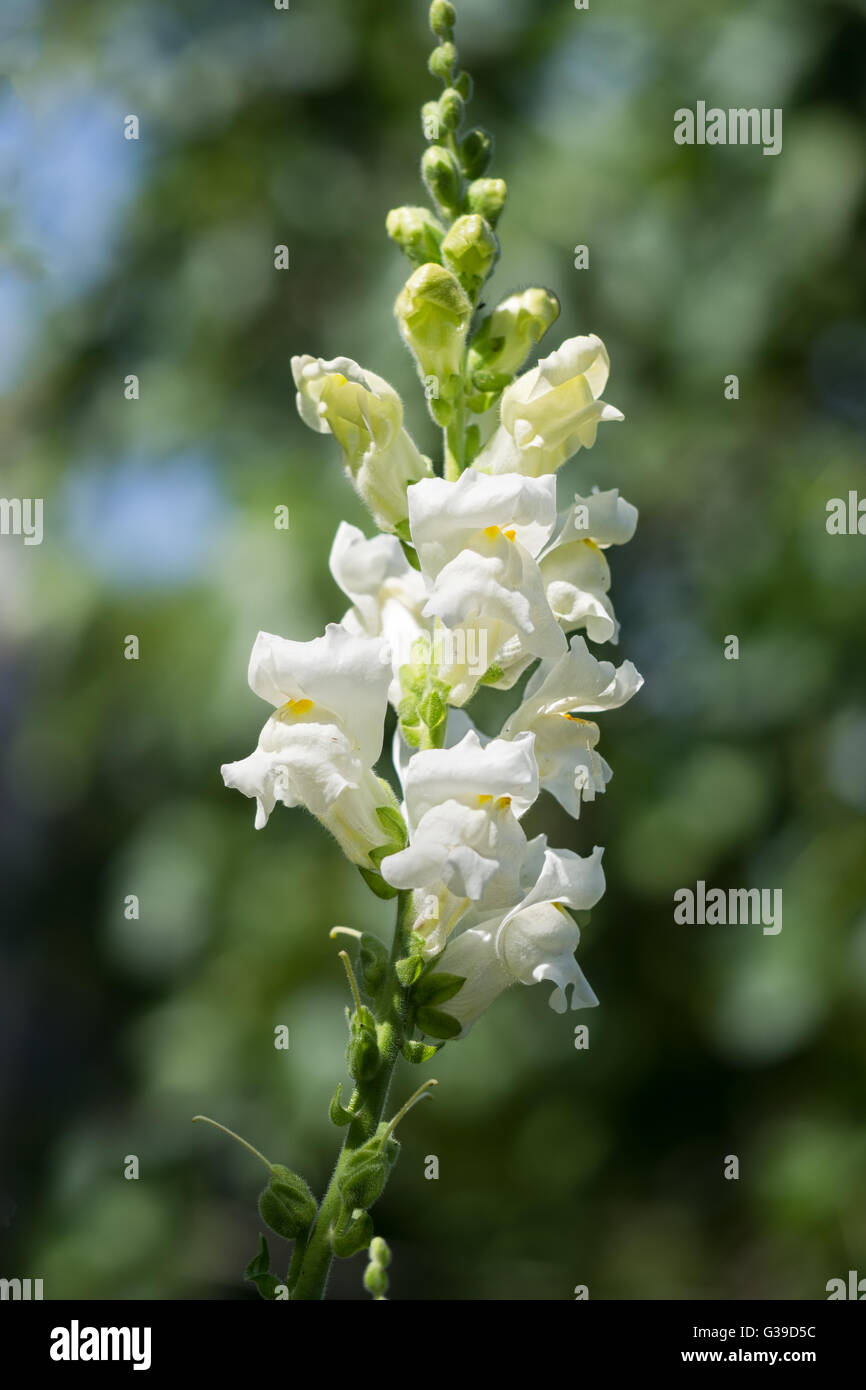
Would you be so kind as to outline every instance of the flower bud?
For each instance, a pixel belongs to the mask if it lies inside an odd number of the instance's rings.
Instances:
[[[382,1268],[386,1268],[391,1262],[391,1252],[385,1240],[379,1236],[375,1236],[370,1243],[370,1259],[381,1266]]]
[[[442,120],[438,101],[432,100],[423,104],[421,110],[422,127],[425,139],[432,143],[439,140],[441,132]]]
[[[428,68],[432,75],[438,77],[445,82],[449,82],[456,63],[457,55],[456,48],[452,42],[448,41],[441,44],[431,53],[428,63]]]
[[[491,136],[484,130],[477,128],[469,132],[460,143],[460,161],[463,171],[468,179],[473,180],[484,175],[488,167],[492,154],[493,145]]]
[[[384,1188],[391,1166],[380,1145],[374,1140],[347,1155],[343,1161],[337,1179],[338,1186],[344,1205],[353,1210],[359,1207],[366,1210],[377,1200]]]
[[[347,1047],[346,1062],[348,1073],[356,1081],[368,1081],[377,1073],[381,1061],[374,1019],[369,1010],[363,1006],[350,1018],[350,1039]]]
[[[490,272],[498,254],[498,242],[492,229],[483,217],[477,214],[468,214],[457,219],[442,241],[441,249],[444,262],[456,275],[471,298],[475,299],[480,289]]]
[[[557,298],[546,289],[533,288],[511,295],[501,302],[482,323],[470,346],[468,368],[477,390],[501,390],[520,368],[533,345],[538,342],[559,315],[560,307]]]
[[[430,404],[446,403],[452,391],[452,381],[461,371],[465,339],[472,312],[471,303],[456,276],[449,270],[437,264],[427,264],[414,272],[399,295],[395,305],[395,312],[401,334],[415,357],[422,380],[432,376],[437,379],[439,400]]]
[[[423,181],[431,196],[439,207],[450,215],[456,213],[460,205],[462,194],[462,182],[459,168],[453,155],[441,145],[431,145],[424,153],[421,163],[421,172]]]
[[[429,18],[430,27],[433,34],[442,39],[447,39],[451,37],[456,21],[456,13],[453,5],[447,0],[432,0]]]
[[[405,206],[394,209],[387,214],[386,225],[387,233],[405,253],[412,265],[416,267],[431,262],[435,263],[441,260],[440,247],[445,228],[427,208]]]
[[[383,1267],[376,1262],[370,1262],[366,1267],[363,1277],[363,1282],[365,1289],[377,1298],[383,1298],[388,1288],[388,1278]]]
[[[486,218],[490,225],[495,227],[506,201],[507,189],[504,179],[478,178],[471,183],[467,191],[467,200],[470,210]]]
[[[452,131],[457,130],[462,120],[464,104],[460,93],[453,87],[448,87],[443,93],[438,104],[442,125],[448,130]]]
[[[272,1178],[259,1198],[259,1210],[263,1221],[276,1233],[286,1239],[294,1239],[304,1234],[312,1223],[316,1215],[317,1205],[309,1186],[303,1179],[283,1165],[272,1165]]]

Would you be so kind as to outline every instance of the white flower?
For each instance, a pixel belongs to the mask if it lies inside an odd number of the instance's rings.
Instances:
[[[489,921],[470,928],[450,940],[429,979],[441,972],[465,977],[465,984],[440,1007],[461,1024],[463,1037],[478,1017],[508,986],[516,982],[528,984],[551,980],[555,986],[548,1003],[560,1014],[568,1007],[567,989],[572,986],[571,1009],[594,1006],[598,1001],[573,956],[581,933],[564,905],[583,911],[595,905],[605,891],[601,862],[602,850],[597,846],[586,860],[568,851],[546,850],[544,867],[534,888],[524,901],[499,921]]]
[[[577,717],[575,711],[592,712],[622,707],[641,687],[644,681],[630,661],[616,667],[591,655],[582,636],[573,638],[569,650],[554,664],[541,664],[527,684],[522,703],[506,722],[499,737],[509,738],[530,732],[535,734],[535,752],[541,786],[551,792],[572,816],[579,817],[581,800],[591,800],[604,789],[612,774],[607,762],[594,751],[600,735],[597,724]]]
[[[602,341],[595,334],[567,339],[559,348],[513,382],[502,394],[500,428],[474,462],[477,470],[497,474],[517,472],[532,477],[554,472],[581,448],[593,446],[599,422],[624,419],[620,411],[599,399],[609,376],[609,357]]]
[[[544,861],[543,836],[529,843],[517,820],[538,796],[538,780],[531,733],[518,736],[513,740],[492,740],[484,746],[473,729],[455,747],[417,752],[408,760],[403,777],[409,844],[405,849],[382,860],[379,872],[395,888],[415,891],[416,919],[413,929],[428,938],[429,952],[441,950],[451,929],[470,909],[485,916],[506,911],[526,896],[528,879],[535,883]]]
[[[610,545],[627,542],[634,533],[637,520],[637,509],[620,497],[617,489],[585,496],[577,495],[558,532],[541,557],[539,564],[544,581],[548,603],[565,632],[582,626],[593,642],[617,641],[619,629],[608,594],[611,580],[608,562],[602,551]]]
[[[260,632],[254,645],[249,665],[249,683],[253,691],[276,708],[263,729],[256,750],[247,758],[221,767],[224,783],[257,800],[256,828],[263,828],[277,801],[289,807],[304,806],[332,832],[351,861],[370,868],[369,851],[388,839],[376,814],[377,807],[397,807],[392,791],[371,769],[381,753],[390,669],[381,659],[382,641],[352,635],[339,625],[329,624],[324,635],[305,644]]]
[[[343,449],[346,471],[382,531],[393,531],[407,518],[406,487],[411,483],[432,474],[430,460],[420,452],[403,426],[403,408],[399,395],[385,380],[361,368],[353,360],[342,357],[329,361],[309,356],[292,357],[292,369],[297,389],[297,407],[303,421],[318,433],[333,433]]]
[[[464,658],[470,650],[485,650],[487,666],[497,665],[499,652],[509,651],[509,665],[525,665],[535,657],[553,659],[565,649],[565,638],[549,606],[536,558],[552,534],[556,519],[555,478],[529,479],[514,475],[493,478],[469,468],[454,482],[436,478],[415,483],[408,491],[410,530],[429,593],[423,612],[425,617],[438,617],[452,633],[451,660],[439,674],[452,687],[450,701],[459,706],[472,694],[484,672]]]
[[[413,644],[429,626],[420,616],[427,596],[423,577],[408,561],[396,536],[380,535],[368,540],[357,527],[342,522],[337,531],[330,554],[329,565],[334,579],[353,604],[342,619],[342,625],[347,631],[370,637],[379,636],[383,639],[383,659],[391,664],[394,676],[389,689],[389,697],[395,708],[401,697],[398,669],[411,659]]]

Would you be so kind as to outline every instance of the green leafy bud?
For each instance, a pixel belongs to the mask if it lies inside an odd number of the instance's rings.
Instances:
[[[504,180],[493,178],[477,178],[471,182],[467,191],[467,200],[470,211],[475,212],[486,218],[491,225],[495,227],[505,205],[507,197],[507,187]]]
[[[384,1188],[392,1165],[381,1144],[374,1139],[345,1157],[341,1162],[337,1177],[338,1188],[345,1206],[352,1210],[357,1207],[366,1210],[377,1200]]]
[[[259,1211],[264,1222],[279,1235],[286,1239],[295,1239],[305,1234],[315,1218],[317,1210],[317,1203],[307,1183],[299,1176],[283,1165],[273,1165],[271,1180],[259,1198]]]
[[[441,261],[440,247],[445,228],[427,208],[405,206],[394,209],[387,214],[386,225],[387,233],[400,247],[414,266]]]
[[[492,156],[493,144],[491,136],[481,128],[475,128],[468,133],[460,143],[460,164],[467,178],[471,180],[477,179],[485,174]]]
[[[468,369],[478,390],[501,390],[520,368],[529,352],[558,317],[560,308],[557,298],[546,289],[532,288],[510,296],[500,303],[482,323],[471,343],[468,358]]]
[[[381,1237],[377,1236],[372,1239],[370,1246],[370,1260],[378,1264],[383,1268],[387,1268],[391,1262],[392,1254],[385,1240]]]
[[[447,400],[461,371],[466,334],[472,313],[472,306],[458,279],[451,271],[440,265],[428,264],[415,271],[402,290],[395,304],[395,312],[401,334],[414,356],[422,379],[432,376],[438,381],[440,398]]]
[[[442,124],[447,130],[454,131],[458,129],[462,120],[464,105],[461,95],[454,87],[448,87],[443,93],[439,101],[439,108]]]
[[[442,1010],[427,1006],[418,1009],[416,1020],[420,1030],[429,1036],[444,1040],[450,1039],[458,1036],[461,1031],[462,1026],[460,1022]]]
[[[429,22],[431,30],[435,36],[444,39],[451,37],[456,21],[456,13],[453,5],[447,0],[432,0],[430,8]]]
[[[346,1063],[349,1074],[355,1081],[366,1081],[371,1079],[379,1069],[381,1059],[373,1016],[367,1008],[363,1006],[350,1017],[350,1039],[347,1046]]]
[[[421,165],[421,175],[426,188],[439,208],[450,218],[458,212],[462,198],[463,184],[459,166],[451,152],[442,145],[435,144],[429,146],[422,156]]]
[[[395,970],[399,983],[405,988],[409,988],[417,980],[423,969],[423,957],[414,954],[409,956],[402,958],[395,963]]]
[[[373,1222],[368,1213],[361,1208],[355,1208],[352,1212],[349,1224],[336,1230],[332,1228],[329,1236],[331,1247],[338,1258],[349,1258],[369,1246],[373,1237]]]
[[[388,1278],[386,1272],[378,1262],[372,1262],[367,1265],[363,1277],[363,1282],[365,1289],[377,1298],[384,1298],[388,1288]]]
[[[432,51],[428,63],[428,68],[431,74],[439,78],[444,82],[449,82],[457,60],[457,52],[453,42],[445,41]]]
[[[449,269],[453,271],[468,294],[474,299],[490,273],[499,251],[497,239],[488,222],[479,214],[468,214],[457,219],[444,238],[441,245],[442,257]]]

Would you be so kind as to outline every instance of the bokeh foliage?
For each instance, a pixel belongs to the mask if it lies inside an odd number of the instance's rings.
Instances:
[[[0,237],[1,493],[45,498],[45,544],[0,539],[3,912],[1,1274],[44,1278],[46,1297],[256,1297],[238,1274],[257,1246],[254,1162],[188,1120],[204,1110],[323,1187],[339,1140],[325,1113],[342,1068],[344,983],[327,930],[337,921],[386,933],[389,915],[308,817],[281,811],[257,834],[250,803],[222,789],[218,764],[249,752],[266,711],[245,686],[247,653],[259,627],[305,640],[344,611],[326,559],[340,517],[370,528],[329,447],[295,418],[288,362],[292,352],[352,356],[399,387],[421,447],[439,449],[390,311],[407,269],[383,232],[388,207],[419,200],[420,102],[433,95],[423,0],[294,0],[288,13],[259,0],[8,0],[0,32]],[[608,398],[626,413],[560,475],[562,504],[579,488],[618,486],[642,513],[636,540],[611,554],[622,647],[648,682],[631,707],[600,718],[614,781],[576,826],[549,800],[542,812],[553,845],[606,845],[607,894],[584,934],[581,961],[603,1004],[593,1015],[554,1016],[542,990],[513,989],[464,1042],[437,1057],[438,1097],[403,1127],[404,1154],[375,1216],[394,1250],[392,1297],[562,1299],[585,1282],[593,1298],[822,1298],[827,1279],[866,1265],[866,834],[866,538],[827,536],[825,502],[865,486],[864,4],[771,0],[620,0],[577,12],[567,0],[462,0],[458,38],[477,85],[472,113],[492,129],[510,193],[493,295],[541,282],[562,298],[561,336],[597,331],[613,358]],[[675,147],[672,111],[697,102],[784,108],[784,149]],[[696,882],[784,889],[784,930],[675,926],[672,893]],[[360,1298],[362,1258],[337,1268],[333,1296]],[[571,1046],[576,1021],[590,1021],[590,1052]],[[140,141],[121,138],[126,113],[140,117]],[[722,1179],[726,1154],[740,1155],[740,1181]],[[290,271],[273,270],[275,244],[290,246]],[[573,269],[575,244],[590,245],[590,270]],[[141,660],[123,660],[123,638],[138,634]],[[140,376],[141,400],[123,399],[126,374]],[[723,378],[740,375],[740,400],[723,399]],[[425,1155],[439,1155],[440,1181],[423,1179]],[[141,920],[123,918],[128,893],[141,896]],[[289,533],[273,528],[276,505],[291,508]],[[272,1047],[277,1024],[290,1026],[290,1051]],[[727,634],[740,637],[739,662],[722,658]],[[123,1180],[127,1154],[141,1160],[140,1181]]]

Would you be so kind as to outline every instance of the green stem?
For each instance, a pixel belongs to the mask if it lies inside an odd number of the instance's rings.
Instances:
[[[324,1297],[333,1258],[329,1232],[336,1225],[343,1204],[337,1182],[345,1158],[372,1138],[381,1122],[394,1070],[404,1039],[408,994],[396,977],[395,964],[407,953],[412,897],[410,891],[398,894],[397,917],[389,965],[388,1005],[377,1029],[381,1062],[372,1080],[358,1084],[359,1098],[356,1118],[349,1124],[341,1153],[300,1260],[291,1296],[293,1300],[320,1300]]]

